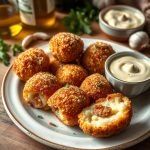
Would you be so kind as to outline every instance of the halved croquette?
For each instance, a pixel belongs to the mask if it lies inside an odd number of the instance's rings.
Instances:
[[[84,91],[75,86],[69,85],[65,87],[63,87],[58,90],[49,98],[48,102],[48,106],[50,106],[55,115],[56,115],[61,122],[67,125],[71,126],[78,125],[78,115],[82,110],[84,108],[88,106],[89,104],[89,100],[87,96]]]
[[[23,96],[25,103],[26,103],[36,108],[41,108],[46,109],[48,108],[47,103],[48,98],[57,90],[61,87],[60,86],[58,82],[56,77],[53,75],[47,72],[39,72],[31,77],[25,84],[23,91]]]

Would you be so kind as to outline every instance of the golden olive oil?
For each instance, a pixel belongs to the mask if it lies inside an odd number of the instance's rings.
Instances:
[[[14,6],[7,4],[3,4],[5,5],[0,5],[0,37],[4,38],[16,36],[22,29],[22,27],[20,23],[20,19],[18,14],[14,7]]]
[[[21,21],[23,25],[23,27],[31,29],[33,28],[44,29],[48,29],[54,26],[55,22],[55,18],[54,11],[55,7],[54,0],[18,0],[18,4],[20,15]]]

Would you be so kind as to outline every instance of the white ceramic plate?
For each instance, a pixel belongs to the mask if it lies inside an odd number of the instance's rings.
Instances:
[[[64,125],[50,112],[46,112],[39,110],[23,105],[22,100],[22,92],[24,83],[18,79],[18,78],[12,70],[11,66],[4,78],[2,88],[2,97],[5,108],[9,116],[13,121],[21,130],[32,138],[40,142],[53,147],[61,149],[114,149],[125,148],[135,144],[150,136],[150,90],[141,95],[136,98],[132,99],[133,105],[133,116],[130,127],[126,131],[112,137],[108,138],[96,138],[85,135],[78,127],[69,127]],[[85,44],[85,48],[90,44],[97,41],[102,41],[111,44],[113,48],[116,52],[125,51],[132,51],[129,48],[110,42],[104,40],[90,39],[83,39]],[[41,47],[47,52],[49,52],[47,44]]]

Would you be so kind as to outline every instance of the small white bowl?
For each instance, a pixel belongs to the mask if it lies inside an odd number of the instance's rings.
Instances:
[[[112,61],[117,58],[124,56],[131,56],[148,61],[150,64],[150,59],[147,57],[143,55],[138,52],[131,52],[128,51],[124,52],[119,52],[114,54],[109,57],[108,58],[105,63],[105,73],[107,80],[111,83],[115,90],[122,93],[127,96],[132,97],[134,97],[142,93],[147,90],[150,86],[150,78],[143,81],[131,82],[129,82],[118,79],[112,75],[112,74],[109,68]]]
[[[123,5],[111,5],[113,6],[109,6],[100,11],[99,16],[99,25],[102,31],[107,35],[108,35],[108,37],[114,40],[121,41],[127,41],[130,35],[137,31],[143,30],[145,23],[145,17],[143,13],[137,9],[129,6]],[[138,14],[140,17],[142,21],[141,25],[139,25],[139,26],[135,28],[123,29],[113,27],[106,23],[105,19],[104,21],[104,16],[106,12],[107,12],[112,9],[119,10],[126,10],[133,11],[133,12]]]

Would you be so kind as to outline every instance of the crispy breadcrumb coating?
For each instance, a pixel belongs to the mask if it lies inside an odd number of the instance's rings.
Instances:
[[[25,103],[26,103],[36,108],[42,108],[46,109],[48,108],[47,103],[48,98],[57,90],[61,87],[60,86],[58,82],[56,77],[53,75],[47,72],[39,72],[31,77],[25,84],[23,91],[23,96]]]
[[[102,98],[108,96],[106,95],[112,93],[112,89],[109,83],[104,76],[99,74],[100,73],[96,73],[94,74],[93,74],[85,78],[85,79],[82,83],[80,87],[80,89],[82,89],[89,97],[91,101],[92,102],[93,102],[99,98]]]
[[[59,60],[54,57],[52,57],[51,59],[50,57],[50,61],[49,68],[50,72],[54,74],[55,76],[57,71],[61,66],[65,65],[59,61]]]
[[[36,48],[31,48],[21,53],[15,60],[13,64],[13,69],[17,75],[21,80],[26,81],[35,74],[42,71],[48,71],[49,63],[49,59],[48,55],[46,55],[42,49]]]
[[[65,65],[64,65],[57,70],[56,75],[57,78],[60,84],[61,83],[63,85],[67,84],[67,83],[72,85],[79,86],[80,86],[80,85],[85,78],[87,77],[87,73],[85,69],[84,69],[80,66],[73,64],[67,64]]]
[[[61,88],[54,93],[49,99],[47,103],[48,103],[48,106],[50,106],[55,115],[56,115],[61,122],[67,125],[72,126],[76,125],[78,124],[78,120],[77,116],[82,110],[84,108],[89,105],[89,100],[86,94],[82,90],[75,86],[69,85],[65,87],[63,87]]]
[[[98,73],[103,74],[104,72],[104,65],[107,58],[114,52],[111,46],[111,45],[106,44],[106,43],[101,42],[97,42],[92,44],[86,49],[86,50],[83,55],[82,60],[82,65],[83,65],[85,69],[89,71],[89,73]]]
[[[84,133],[97,137],[106,137],[111,136],[120,132],[126,129],[129,125],[131,120],[132,114],[132,107],[130,99],[126,97],[119,93],[116,93],[108,95],[106,98],[99,99],[95,104],[83,109],[81,113],[78,115],[79,121],[79,126],[83,131]]]
[[[79,58],[83,51],[83,46],[84,46],[83,42],[80,38],[80,37],[74,34],[65,32],[61,32],[57,34],[52,37],[49,43],[49,48],[51,51],[54,57],[55,57],[60,61],[66,63],[71,62],[77,59],[78,58]]]

